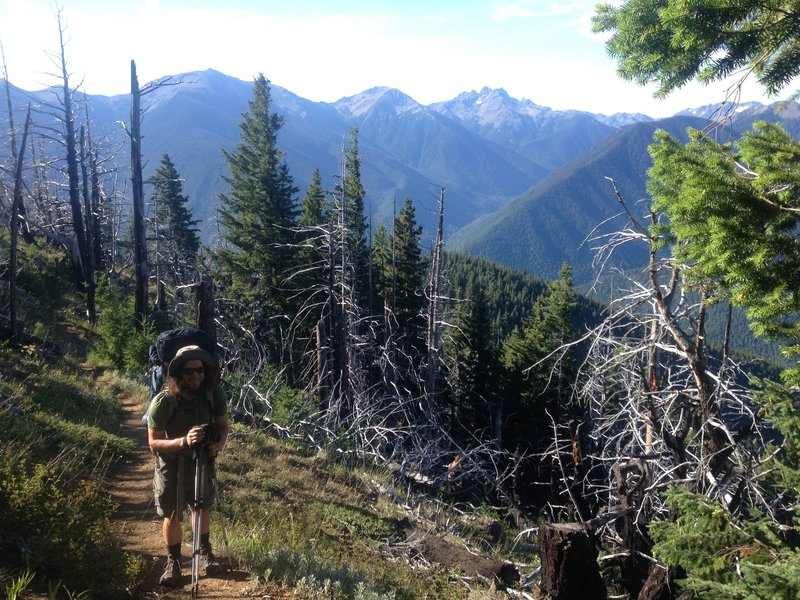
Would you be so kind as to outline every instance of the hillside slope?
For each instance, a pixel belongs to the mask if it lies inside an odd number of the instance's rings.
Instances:
[[[650,164],[647,148],[656,129],[660,128],[682,138],[687,127],[703,128],[708,121],[689,117],[674,117],[669,119],[625,126],[583,156],[550,175],[525,194],[491,216],[473,223],[454,235],[450,242],[451,247],[553,280],[564,262],[571,265],[577,285],[591,280],[595,244],[586,241],[598,226],[622,212],[608,178],[612,178],[627,204],[641,215],[648,205],[641,202],[645,195],[646,172]],[[626,269],[642,265],[646,257],[643,249],[626,248],[615,256],[614,266]],[[608,223],[597,233],[613,231],[625,225],[625,218]]]

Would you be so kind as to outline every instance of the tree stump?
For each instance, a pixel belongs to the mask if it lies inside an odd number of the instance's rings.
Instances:
[[[542,569],[541,590],[545,595],[553,600],[605,600],[607,596],[605,586],[601,578],[597,561],[598,552],[582,525],[575,523],[567,524],[544,524],[540,526],[538,534]]]
[[[664,568],[657,566],[653,566],[650,571],[649,575],[642,588],[638,596],[637,600],[675,600],[674,588],[671,584],[671,580],[670,573]]]

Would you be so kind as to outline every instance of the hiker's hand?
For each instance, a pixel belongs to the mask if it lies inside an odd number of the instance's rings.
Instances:
[[[211,443],[207,445],[206,450],[208,458],[214,458],[218,455],[221,450],[220,444],[216,443]]]
[[[195,445],[202,441],[205,435],[205,432],[202,426],[193,426],[186,435],[186,439],[190,447]]]

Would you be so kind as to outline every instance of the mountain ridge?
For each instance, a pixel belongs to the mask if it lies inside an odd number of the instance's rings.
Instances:
[[[576,284],[587,283],[593,276],[592,263],[594,256],[589,237],[595,234],[602,235],[604,230],[595,230],[621,212],[610,179],[630,208],[642,212],[639,200],[645,196],[646,171],[649,166],[648,146],[656,129],[665,129],[675,136],[684,137],[686,127],[703,128],[709,121],[697,117],[677,116],[664,120],[634,123],[621,128],[601,145],[578,157],[568,165],[550,174],[537,185],[483,221],[475,221],[452,236],[449,243],[452,248],[485,258],[550,279],[555,278],[564,262],[571,265]],[[623,248],[617,251],[614,266],[628,268],[644,263],[646,256],[644,250]],[[624,221],[615,222],[620,228]]]
[[[378,86],[330,103],[308,100],[272,83],[271,109],[285,120],[277,140],[302,197],[315,167],[321,172],[325,189],[332,191],[341,172],[341,154],[353,128],[357,128],[368,214],[372,226],[390,222],[396,206],[407,196],[412,199],[426,241],[432,237],[436,221],[436,202],[441,188],[446,189],[445,240],[463,250],[472,247],[464,241],[482,239],[480,255],[508,259],[489,249],[490,244],[509,245],[516,238],[528,240],[532,247],[517,242],[513,251],[517,258],[508,263],[542,276],[552,276],[554,255],[543,265],[520,257],[525,251],[537,257],[546,250],[536,244],[565,248],[562,259],[580,244],[574,224],[546,225],[526,214],[528,199],[541,184],[547,187],[560,180],[557,198],[567,198],[569,188],[586,190],[585,184],[569,184],[577,160],[607,143],[623,128],[644,123],[652,127],[663,121],[639,114],[598,115],[576,110],[557,111],[525,99],[513,99],[503,88],[484,88],[461,93],[449,101],[422,105],[398,89]],[[227,170],[221,149],[234,150],[239,140],[239,124],[251,98],[252,84],[212,69],[169,76],[143,85],[143,144],[145,180],[153,173],[164,154],[169,154],[181,176],[193,216],[201,221],[201,233],[206,244],[215,245],[217,231],[215,219],[218,194],[226,190],[223,178]],[[88,102],[94,130],[107,146],[118,148],[118,171],[127,168],[127,140],[120,122],[130,122],[129,95],[99,96],[77,94]],[[477,231],[507,218],[532,228],[550,228],[538,237],[509,232],[493,241]],[[595,193],[582,193],[548,215],[548,219],[564,218],[578,203],[588,203],[579,213],[582,221],[594,212]],[[52,101],[52,89],[29,93],[12,87],[17,113],[30,100]],[[735,114],[735,119],[776,118],[770,108],[753,102]],[[646,145],[637,144],[635,160],[626,159],[617,170],[646,169]],[[800,128],[800,110],[791,105],[789,127]],[[682,112],[707,116],[713,114],[713,104]],[[603,175],[596,173],[598,185],[605,185]]]

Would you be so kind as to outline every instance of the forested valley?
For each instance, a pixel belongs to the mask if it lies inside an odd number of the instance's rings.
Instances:
[[[62,40],[59,91],[51,106],[28,106],[25,122],[15,122],[4,56],[7,131],[0,174],[3,262],[0,410],[9,432],[0,447],[0,566],[53,572],[61,579],[109,558],[102,479],[128,448],[108,430],[114,411],[71,382],[44,378],[82,363],[63,348],[63,329],[81,333],[94,365],[139,377],[147,370],[147,348],[159,331],[195,323],[213,334],[220,349],[230,408],[237,426],[331,456],[338,467],[385,469],[417,499],[430,498],[463,516],[491,512],[506,546],[485,542],[496,558],[514,563],[513,575],[482,583],[506,594],[530,598],[797,598],[800,594],[799,522],[800,422],[797,367],[800,264],[797,239],[800,144],[777,125],[758,123],[738,140],[721,143],[724,118],[710,131],[690,131],[686,144],[661,131],[652,143],[646,220],[619,192],[620,228],[596,238],[598,277],[614,281],[613,291],[603,304],[575,291],[569,264],[551,282],[445,249],[448,190],[439,190],[438,226],[427,249],[410,198],[398,203],[392,223],[370,223],[357,128],[345,134],[340,175],[326,182],[316,170],[307,189],[298,189],[279,148],[282,116],[272,111],[270,81],[256,76],[237,147],[222,149],[229,169],[218,207],[219,245],[203,247],[175,165],[166,153],[153,177],[144,182],[141,165],[142,115],[150,86],[139,90],[134,61],[126,166],[92,132],[70,78]],[[717,77],[748,65],[766,88],[777,91],[790,82],[800,63],[787,47],[798,40],[779,18],[800,20],[792,3],[769,4],[628,0],[618,7],[598,6],[594,27],[612,34],[608,43],[624,77],[660,83],[663,95],[695,77]],[[405,589],[399,579],[384,589],[326,592],[314,587],[309,597],[477,597],[473,584],[437,592]],[[730,326],[738,311],[758,337],[781,344],[784,363],[770,365],[737,345]],[[602,273],[609,254],[630,243],[643,246],[650,261],[637,273]],[[59,499],[74,506],[68,535],[43,537]],[[238,515],[241,527],[257,529],[258,515]],[[716,39],[736,25],[743,39]],[[616,191],[612,178],[597,185]],[[723,57],[710,62],[708,47]],[[166,78],[153,86],[180,85]]]

